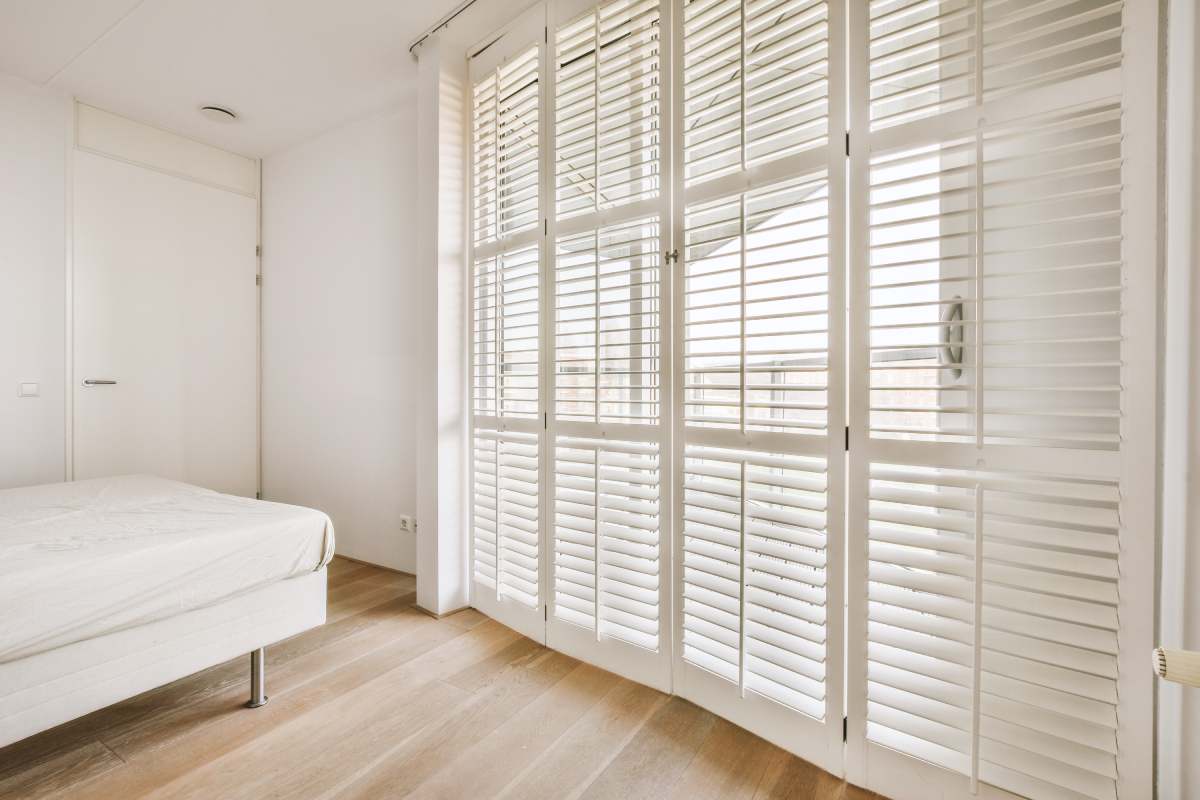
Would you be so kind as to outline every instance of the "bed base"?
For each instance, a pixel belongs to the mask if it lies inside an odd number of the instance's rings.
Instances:
[[[251,685],[258,688],[251,699],[265,700],[265,647],[324,623],[326,607],[326,569],[283,581],[216,605],[0,664],[0,747],[217,664],[252,653]],[[255,680],[254,660],[261,659]]]

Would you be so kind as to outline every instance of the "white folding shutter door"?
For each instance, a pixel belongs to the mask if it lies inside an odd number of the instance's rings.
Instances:
[[[675,675],[676,692],[836,773],[842,762],[842,639],[843,357],[844,6],[813,0],[697,0],[678,4],[675,127],[676,238],[682,243],[676,295],[677,463],[681,464],[677,545],[679,647]]]
[[[661,181],[666,148],[663,139],[663,11],[659,0],[614,0],[601,3],[561,2],[553,5],[552,43],[554,212],[548,226],[553,248],[552,356],[554,376],[548,431],[552,441],[551,564],[547,641],[555,648],[662,689],[670,688],[666,569],[667,474],[662,377],[665,364],[662,298],[669,288],[662,269],[664,198]]]
[[[1093,1],[879,0],[856,7],[851,24],[854,65],[852,219],[861,221],[853,236],[850,531],[849,778],[895,798],[966,795],[1104,799],[1118,797],[1121,751],[1151,732],[1126,726],[1152,698],[1125,690],[1146,685],[1118,670],[1122,646],[1138,634],[1118,626],[1123,593],[1150,592],[1146,576],[1122,569],[1123,552],[1154,547],[1148,508],[1126,501],[1127,462],[1145,452],[1122,412],[1134,392],[1123,373],[1131,353],[1125,340],[1130,322],[1153,328],[1153,310],[1122,297],[1129,280],[1146,280],[1153,265],[1125,260],[1123,138],[1122,3]]]
[[[471,174],[472,178],[472,500],[471,505],[472,603],[484,612],[538,640],[544,640],[541,580],[542,456],[541,343],[541,277],[540,158],[541,50],[539,46],[510,47],[508,59],[492,53],[493,64],[472,64]]]

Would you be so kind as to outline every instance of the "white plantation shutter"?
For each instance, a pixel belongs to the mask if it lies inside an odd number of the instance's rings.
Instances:
[[[539,163],[539,48],[532,47],[490,72],[475,83],[472,96],[472,171],[473,243],[478,246],[536,226],[538,221]]]
[[[546,638],[552,646],[659,688],[670,688],[669,629],[665,626],[667,469],[664,409],[663,294],[664,290],[662,217],[666,208],[660,182],[666,151],[662,136],[664,44],[661,0],[612,0],[600,3],[566,2],[553,5],[552,46],[555,213],[547,225],[553,245],[552,400],[549,424],[553,454],[551,589]]]
[[[661,37],[659,0],[611,0],[559,27],[556,33],[555,134],[555,166],[557,216],[562,218],[654,197],[659,189],[661,74],[659,66]]]
[[[494,618],[576,657],[695,701],[828,770],[890,797],[1131,798],[1150,786],[1152,685],[1144,663],[1153,614],[1156,280],[1156,6],[1139,0],[548,0],[481,45],[471,58],[472,603]]]
[[[974,731],[978,725],[980,779],[1028,796],[1056,796],[1064,788],[1086,797],[1113,797],[1116,771],[1118,493],[1115,481],[1068,479],[1034,473],[988,472],[872,463],[869,481],[868,740],[969,775]],[[982,567],[979,687],[973,675],[977,562]],[[983,529],[981,553],[976,554],[976,528]],[[978,703],[979,721],[971,716]]]
[[[1145,684],[1124,662],[1143,637],[1121,621],[1124,605],[1148,588],[1127,554],[1153,546],[1141,482],[1130,468],[1147,444],[1125,410],[1144,402],[1130,381],[1131,321],[1152,319],[1152,309],[1126,289],[1149,278],[1147,264],[1130,260],[1128,84],[1121,44],[1129,12],[1120,2],[1003,0],[877,0],[856,9],[850,46],[862,81],[852,89],[852,219],[861,221],[853,236],[850,534],[849,778],[900,799],[948,794],[1096,799],[1143,796],[1138,753],[1150,731],[1139,719]]]
[[[684,162],[688,184],[826,144],[830,128],[828,71],[830,52],[829,4],[821,0],[700,0],[684,3]]]
[[[687,207],[685,221],[685,307],[684,418],[691,426],[751,431],[778,431],[825,436],[828,432],[829,343],[829,195],[826,175],[819,173],[793,181]]]
[[[473,542],[475,550],[474,577],[479,585],[493,591],[497,601],[509,598],[529,607],[537,607],[539,592],[539,515],[538,502],[539,468],[538,437],[532,434],[503,434],[496,431],[478,430],[474,438],[474,513]]]
[[[660,265],[662,258],[657,218],[647,218],[558,238],[555,283],[554,355],[557,380],[555,388],[555,417],[561,421],[654,425],[660,420]]]
[[[740,695],[750,692],[819,719],[825,714],[827,650],[826,619],[826,469],[822,459],[691,446],[685,453],[683,647],[683,659],[737,686]]]
[[[497,129],[497,235],[503,236],[536,226],[538,221],[539,165],[540,152],[538,123],[540,108],[539,80],[539,49],[534,46],[497,71],[497,107],[495,112]]]
[[[623,640],[649,650],[657,650],[660,644],[659,584],[661,579],[659,448],[653,444],[624,443],[559,437],[555,450],[555,616],[603,636]]]
[[[682,5],[675,116],[680,153],[675,176],[680,269],[675,300],[678,391],[676,456],[682,485],[677,514],[681,598],[677,599],[683,648],[677,653],[676,691],[834,772],[841,769],[842,740],[840,571],[841,537],[840,507],[843,456],[842,255],[844,32],[841,4],[791,0],[696,0]]]
[[[542,327],[542,252],[540,240],[541,146],[541,47],[516,45],[507,56],[494,50],[488,63],[472,63],[471,181],[472,185],[471,380],[472,415],[471,502],[472,604],[531,637],[544,640],[541,529],[544,503],[541,363]]]

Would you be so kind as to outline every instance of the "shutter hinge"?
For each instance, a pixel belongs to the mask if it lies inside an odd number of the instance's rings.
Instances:
[[[261,491],[256,491],[256,493],[255,498],[261,500],[262,498]]]
[[[850,448],[850,430],[849,426],[845,426],[845,451],[849,452]]]
[[[548,219],[544,219],[544,235],[548,235]]]
[[[544,40],[547,44],[548,42],[548,27],[544,27]]]
[[[548,412],[543,412],[543,428],[544,430],[548,429]]]
[[[261,257],[261,245],[256,245],[256,257]]]
[[[843,742],[848,742],[848,717],[844,716],[843,719]]]
[[[678,249],[674,249],[672,250],[664,252],[664,263],[670,264],[677,263],[678,259]]]
[[[544,615],[544,621],[548,621],[548,605],[544,605],[543,607]]]
[[[261,286],[262,284],[262,275],[260,274],[256,274],[256,286]]]
[[[850,155],[850,134],[848,130],[845,134],[845,154],[848,158]]]

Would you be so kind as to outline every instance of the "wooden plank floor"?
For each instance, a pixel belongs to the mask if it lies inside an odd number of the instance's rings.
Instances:
[[[877,797],[844,783],[706,711],[545,648],[470,610],[437,621],[414,608],[415,578],[336,558],[330,567],[328,624],[267,649],[269,705],[253,711],[241,707],[248,693],[248,662],[241,657],[0,750],[0,797],[7,798],[310,798],[586,798],[615,798],[869,800]]]

